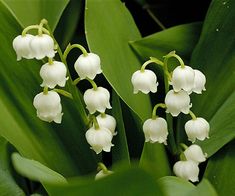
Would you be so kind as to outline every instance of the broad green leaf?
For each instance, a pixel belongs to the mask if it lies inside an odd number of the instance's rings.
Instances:
[[[113,139],[114,146],[112,150],[112,159],[114,163],[118,161],[127,162],[129,163],[130,161],[129,153],[128,148],[127,140],[126,138],[125,127],[123,123],[123,118],[121,106],[119,98],[117,94],[113,91],[112,102],[112,113],[115,118],[117,123],[117,127],[116,130],[117,134]]]
[[[163,195],[159,187],[155,181],[152,177],[142,170],[135,168],[131,168],[133,169],[125,170],[118,172],[118,171],[111,175],[102,179],[96,181],[92,180],[82,181],[76,180],[72,181],[67,185],[60,186],[56,185],[48,185],[47,190],[51,196],[56,196],[58,195],[63,196],[86,195],[108,195],[123,196],[121,195],[130,196],[134,196],[132,195],[138,196],[147,195],[151,196],[158,195]]]
[[[165,196],[186,196],[188,192],[192,191],[195,187],[193,184],[183,179],[177,177],[171,176],[167,176],[160,178],[157,182],[161,188],[161,189]]]
[[[212,157],[210,159],[207,166],[204,177],[208,178],[215,188],[220,196],[234,195],[235,191],[235,186],[234,188],[235,180],[235,166],[234,168],[235,162],[235,150],[234,152],[235,144],[235,140],[227,145],[219,151]]]
[[[26,195],[24,193],[16,183],[13,178],[11,174],[10,169],[9,167],[10,163],[7,151],[7,141],[1,137],[0,138],[0,190],[1,196],[12,196],[10,195],[18,196],[22,196]]]
[[[203,178],[201,182],[198,184],[196,188],[193,188],[195,189],[191,191],[186,195],[195,196],[199,196],[197,195],[204,196],[217,196],[217,194],[214,188],[211,184],[207,179]]]
[[[149,96],[140,93],[136,95],[133,94],[133,88],[131,82],[131,75],[140,68],[140,64],[137,58],[127,43],[140,38],[140,34],[130,14],[123,3],[118,0],[109,1],[95,0],[86,0],[85,21],[86,36],[90,51],[97,53],[101,58],[102,69],[105,77],[117,93],[123,100],[142,120],[149,117],[151,110]]]
[[[234,121],[235,109],[234,111],[235,96],[233,95],[235,83],[234,77],[235,67],[235,41],[234,37],[235,29],[233,22],[235,19],[235,1],[228,1],[214,0],[211,4],[204,23],[202,33],[198,44],[192,55],[191,65],[201,70],[205,74],[207,79],[206,88],[207,90],[201,95],[194,95],[192,101],[193,105],[192,110],[195,114],[203,117],[209,121],[211,126],[210,139],[204,142],[200,142],[205,151],[210,155],[214,154],[219,148],[234,138],[235,123]]]
[[[77,25],[81,15],[82,7],[82,1],[80,0],[70,0],[62,15],[55,31],[55,36],[60,45],[60,47],[64,49],[70,41],[76,30]]]
[[[34,159],[59,172],[65,176],[71,176],[92,171],[96,166],[95,159],[85,139],[84,135],[86,128],[86,114],[77,93],[76,87],[72,87],[70,81],[68,81],[68,90],[74,94],[74,101],[62,97],[62,105],[64,114],[62,124],[49,123],[43,122],[36,117],[36,112],[32,105],[32,101],[35,95],[41,91],[40,85],[42,81],[39,77],[39,70],[42,62],[34,60],[24,60],[17,62],[15,52],[12,47],[12,40],[20,33],[21,29],[19,25],[2,3],[0,1],[0,38],[1,42],[0,49],[1,53],[0,60],[0,75],[1,79],[0,88],[0,103],[1,107],[0,114],[0,134],[16,147],[17,150],[24,156],[28,158]]]
[[[47,167],[39,162],[34,160],[27,159],[23,157],[17,153],[13,153],[12,156],[12,161],[13,165],[17,172],[26,177],[32,180],[41,182],[42,183],[65,183],[67,182],[65,178],[63,176]]]
[[[140,167],[143,168],[150,173],[157,179],[164,176],[171,175],[171,171],[169,163],[165,150],[164,145],[158,143],[154,143],[154,144],[147,142],[149,143],[145,143],[141,158],[140,163]]]
[[[1,0],[13,15],[21,26],[24,28],[30,25],[37,24],[44,18],[47,19],[53,30],[54,30],[59,20],[62,13],[69,1],[70,0],[57,0],[55,3],[55,0]]]
[[[186,24],[177,26],[164,30],[143,38],[139,40],[134,41],[130,43],[133,48],[137,53],[143,60],[146,60],[150,57],[156,57],[162,59],[162,57],[169,53],[170,51],[175,50],[178,54],[184,58],[189,60],[192,52],[199,38],[201,27],[202,26],[200,22],[196,22],[194,23]]]
[[[197,195],[204,196],[217,196],[217,194],[214,188],[207,179],[202,179],[202,181],[196,186],[195,186],[191,183],[183,179],[177,177],[171,176],[167,176],[161,178],[157,181],[163,192],[165,196],[199,196]]]

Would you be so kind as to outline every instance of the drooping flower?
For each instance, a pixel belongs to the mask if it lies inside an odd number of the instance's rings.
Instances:
[[[50,88],[54,88],[57,85],[64,87],[67,79],[66,75],[67,71],[66,66],[61,62],[55,61],[54,60],[52,64],[47,63],[42,66],[40,70],[40,76],[42,77],[43,81],[41,85],[42,87],[47,86]]]
[[[188,114],[189,112],[189,110],[192,106],[191,102],[190,104],[190,99],[189,95],[185,91],[181,90],[178,92],[173,91],[175,90],[170,90],[166,95],[165,99],[166,109],[167,107],[166,111],[167,113],[171,113],[172,116],[178,116],[180,112],[185,113],[183,114]]]
[[[95,179],[95,180],[99,180],[100,179],[108,176],[113,173],[113,171],[107,170],[108,171],[101,170],[96,174]]]
[[[204,91],[206,90],[205,88],[206,78],[205,76],[201,71],[194,69],[195,77],[194,76],[194,81],[193,92],[198,93],[196,94],[201,94],[203,90]]]
[[[175,163],[173,167],[173,172],[174,170],[175,175],[186,180],[191,180],[189,181],[195,182],[199,180],[198,178],[199,172],[199,168],[197,163],[193,161],[189,160],[185,161],[179,161]]]
[[[197,119],[193,119],[186,122],[185,126],[185,130],[188,137],[188,140],[192,142],[195,142],[196,138],[197,139],[202,141],[206,139],[204,138],[209,138],[209,134],[210,126],[208,122],[203,118],[199,117],[195,118]]]
[[[84,99],[86,106],[90,114],[94,114],[97,111],[101,113],[104,113],[106,109],[106,108],[110,109],[112,108],[109,101],[110,99],[110,94],[108,90],[102,87],[98,87],[96,90],[92,88],[85,91],[84,95]]]
[[[154,93],[157,92],[157,85],[158,87],[157,77],[153,71],[145,69],[144,71],[139,70],[133,73],[131,80],[132,84],[134,88],[134,94],[137,94],[139,90],[140,91],[146,94],[150,92],[150,91]]]
[[[207,155],[206,153],[204,154],[200,146],[195,144],[194,144],[190,146],[184,151],[185,158],[188,160],[195,161],[193,162],[200,163],[206,161],[206,157]]]
[[[47,34],[43,34],[41,35],[37,35],[33,37],[30,43],[30,47],[33,53],[35,58],[39,60],[39,59],[43,59],[45,57],[53,58],[55,55],[54,46],[54,42],[52,38],[48,35]]]
[[[195,75],[194,71],[191,67],[187,66],[181,67],[180,65],[173,70],[171,83],[175,92],[180,92],[178,91],[183,90],[187,92],[187,93],[191,93],[194,86],[194,79]]]
[[[63,113],[62,112],[61,100],[59,94],[53,91],[48,91],[46,94],[42,92],[38,94],[34,97],[33,104],[37,111],[37,115],[40,119],[44,121],[51,122],[53,121],[57,123],[61,123]]]
[[[111,151],[111,147],[114,146],[111,141],[112,141],[113,136],[111,132],[107,128],[103,127],[98,127],[100,128],[96,129],[93,127],[91,127],[85,134],[87,142],[88,142],[91,147],[96,153],[97,154],[99,154],[102,150],[106,152],[110,152]]]
[[[155,118],[157,119],[149,119],[144,122],[143,126],[143,130],[145,137],[145,142],[147,142],[156,143],[154,142],[162,143],[166,144],[166,142],[168,134],[167,124],[166,120],[160,117]]]
[[[87,56],[83,55],[83,54],[79,56],[74,65],[74,67],[80,78],[81,79],[85,79],[86,77],[92,80],[94,79],[96,75],[102,73],[100,62],[100,57],[96,54],[92,53],[88,53]]]
[[[20,35],[16,37],[13,41],[13,47],[17,55],[17,61],[21,60],[22,58],[22,57],[27,59],[31,59],[35,57],[34,56],[30,47],[30,43],[32,39],[34,36],[30,34],[26,34],[25,36]]]
[[[110,130],[113,135],[113,136],[117,134],[115,131],[116,125],[116,121],[114,117],[110,115],[106,114],[101,114],[96,117],[96,118],[98,122],[99,126],[104,127]]]

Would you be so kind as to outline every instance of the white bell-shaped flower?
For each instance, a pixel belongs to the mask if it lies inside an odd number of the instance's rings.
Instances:
[[[85,79],[86,77],[92,80],[97,76],[95,75],[102,73],[100,62],[100,57],[96,54],[92,53],[88,53],[87,56],[83,55],[83,54],[79,56],[74,65],[74,67],[80,78],[81,79]]]
[[[113,136],[111,132],[107,128],[103,127],[98,127],[100,128],[96,129],[93,127],[91,127],[85,134],[87,142],[88,142],[91,147],[96,153],[97,154],[99,154],[102,150],[106,152],[110,152],[111,151],[111,147],[114,146],[111,141],[112,141]]]
[[[100,179],[108,176],[114,172],[109,170],[106,171],[102,170],[98,172],[95,177],[95,180],[99,180]]]
[[[175,92],[180,92],[178,91],[183,90],[187,92],[187,93],[191,93],[194,86],[194,79],[195,75],[194,71],[191,67],[187,66],[181,67],[180,65],[173,70],[171,83]]]
[[[157,85],[158,87],[157,77],[153,71],[145,69],[144,71],[139,70],[133,73],[131,80],[132,84],[134,88],[133,94],[137,94],[139,90],[140,91],[146,94],[150,92],[151,91],[153,93],[157,92]]]
[[[61,62],[57,61],[53,61],[53,63],[51,64],[47,63],[42,66],[40,70],[40,76],[42,77],[43,81],[41,85],[42,87],[46,86],[50,88],[54,88],[57,85],[64,87],[67,79],[68,79],[66,76],[67,70],[65,65]]]
[[[185,158],[188,160],[195,161],[193,162],[200,163],[206,161],[207,154],[206,153],[204,154],[200,146],[195,144],[194,144],[190,146],[184,151]]]
[[[199,181],[198,177],[199,173],[199,168],[197,163],[193,161],[189,160],[185,161],[179,161],[175,163],[173,167],[173,172],[174,170],[175,175],[186,180],[189,180],[193,182]]]
[[[106,108],[110,109],[112,108],[109,101],[110,99],[110,94],[108,90],[102,87],[98,87],[95,91],[93,88],[91,89],[86,90],[84,94],[84,100],[87,108],[90,114],[92,114],[96,112],[97,111],[101,113],[104,113],[106,109]]]
[[[182,90],[178,91],[180,92],[175,92],[174,90],[170,90],[166,95],[165,99],[166,109],[167,107],[166,111],[167,113],[171,113],[172,116],[178,116],[180,112],[185,113],[183,114],[188,114],[190,109],[192,106],[192,104],[190,102],[190,98],[187,92]]]
[[[197,139],[202,141],[206,139],[204,138],[209,138],[209,134],[210,126],[208,122],[203,118],[199,117],[195,118],[197,119],[193,119],[186,122],[185,126],[185,130],[188,137],[188,140],[192,142],[195,142],[196,138]]]
[[[16,37],[13,41],[13,47],[17,55],[17,59],[18,61],[22,59],[22,57],[27,59],[31,59],[35,57],[34,56],[30,47],[30,43],[32,39],[34,36],[30,34],[26,34],[25,36],[20,35]]]
[[[116,127],[116,121],[114,117],[110,115],[106,114],[101,114],[96,117],[96,118],[99,125],[99,126],[104,127],[110,130],[113,135],[113,136],[117,134],[115,131]]]
[[[30,46],[34,55],[35,58],[39,60],[39,59],[43,59],[45,57],[53,58],[55,55],[54,47],[54,43],[53,38],[46,34],[41,34],[43,35],[38,35],[33,37],[30,43]]]
[[[40,119],[44,121],[51,122],[53,121],[57,123],[61,123],[63,113],[62,112],[61,100],[59,94],[53,91],[48,91],[46,95],[42,92],[38,94],[34,97],[33,104],[37,111],[37,115]]]
[[[201,71],[194,69],[195,76],[194,79],[194,83],[193,92],[198,93],[196,94],[201,94],[203,90],[204,91],[206,90],[205,88],[206,78],[205,76]]]
[[[144,122],[143,126],[143,130],[145,137],[145,142],[148,142],[155,143],[155,142],[167,144],[166,142],[168,134],[167,123],[165,119],[160,117],[155,118],[157,119],[149,119]]]

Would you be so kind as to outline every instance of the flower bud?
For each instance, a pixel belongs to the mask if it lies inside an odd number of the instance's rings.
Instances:
[[[59,94],[53,91],[48,91],[46,95],[42,92],[36,95],[33,101],[33,104],[37,111],[37,115],[40,119],[44,121],[51,122],[53,121],[57,123],[61,123],[63,113],[62,112],[61,100]]]
[[[185,126],[185,130],[188,137],[188,140],[192,142],[195,142],[196,139],[203,141],[205,138],[209,138],[209,134],[210,126],[208,122],[203,118],[199,117],[195,118],[197,119],[193,119],[186,122]]]
[[[194,74],[195,74],[193,69],[192,68],[188,66],[183,66],[185,67],[177,66],[173,71],[172,75],[172,79],[171,83],[175,92],[179,92],[181,89],[187,92],[187,93],[191,93],[194,86]]]
[[[99,180],[100,179],[108,176],[114,172],[108,170],[106,171],[101,170],[101,171],[98,172],[95,177],[95,180]]]
[[[182,90],[178,92],[173,92],[175,91],[171,90],[166,94],[165,101],[166,107],[167,107],[166,111],[167,113],[171,113],[172,116],[178,116],[180,112],[185,113],[183,114],[187,114],[189,113],[189,109],[193,106],[192,105],[190,102],[190,99],[189,94]]]
[[[101,73],[102,72],[100,62],[100,57],[97,55],[93,53],[88,53],[87,56],[84,56],[83,54],[79,56],[74,65],[74,67],[80,78],[81,79],[85,79],[86,77],[92,80],[94,79],[96,75]]]
[[[84,94],[84,100],[86,105],[87,105],[86,107],[89,111],[90,114],[92,114],[96,112],[97,111],[101,113],[104,113],[106,109],[106,108],[110,109],[112,108],[109,101],[110,97],[110,94],[108,90],[102,87],[98,87],[95,91],[93,88],[91,89],[86,90]]]
[[[99,154],[102,150],[106,152],[110,152],[111,151],[111,147],[114,146],[111,142],[113,137],[111,132],[106,128],[104,127],[100,127],[97,129],[96,129],[93,127],[92,127],[86,132],[85,136],[87,141],[91,147],[96,153],[97,154]]]
[[[113,136],[117,134],[115,131],[116,125],[116,121],[114,117],[110,115],[106,114],[103,115],[101,114],[96,117],[98,123],[100,127],[104,127],[110,130],[113,135]]]
[[[13,47],[17,55],[17,59],[18,61],[22,59],[22,57],[27,59],[31,59],[35,57],[34,56],[32,52],[30,47],[30,43],[32,39],[34,36],[30,34],[26,34],[25,36],[20,35],[16,37],[13,41]]]
[[[139,70],[135,72],[134,73],[132,76],[131,81],[134,88],[134,94],[137,94],[139,90],[140,91],[146,94],[150,92],[151,91],[153,93],[157,92],[157,87],[158,85],[157,78],[154,72],[150,70],[145,69],[144,71]]]
[[[207,157],[206,152],[204,155],[203,152],[200,146],[195,144],[194,144],[190,146],[184,151],[184,154],[187,160],[189,160],[193,161],[197,163],[200,163],[206,161],[206,155]]]
[[[199,169],[198,164],[190,160],[186,160],[188,161],[179,161],[175,163],[173,167],[173,172],[174,170],[175,175],[186,180],[189,180],[193,182],[199,181],[198,177],[199,173]]]
[[[198,93],[196,94],[201,94],[203,90],[204,91],[206,90],[205,88],[206,78],[204,74],[200,71],[195,69],[194,72],[195,73],[194,82],[193,92]]]
[[[166,144],[166,142],[168,134],[167,124],[166,120],[160,117],[155,118],[157,119],[149,119],[144,122],[143,126],[143,130],[145,137],[145,142],[149,142],[150,141],[152,143],[159,142],[157,143],[162,143]]]
[[[42,59],[47,56],[47,57],[52,58],[55,56],[54,46],[54,42],[52,38],[49,35],[45,34],[41,34],[43,35],[38,35],[33,37],[30,43],[30,46],[34,55],[35,58],[39,60]]]
[[[66,67],[62,62],[54,61],[53,60],[53,64],[51,64],[47,63],[42,66],[40,70],[40,76],[42,77],[43,81],[43,82],[41,85],[42,87],[47,86],[50,88],[54,88],[57,85],[64,87],[67,79],[66,77],[66,73],[67,71]]]

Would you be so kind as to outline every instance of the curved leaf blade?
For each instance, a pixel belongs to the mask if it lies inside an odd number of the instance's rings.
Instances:
[[[140,63],[132,51],[128,44],[129,41],[135,40],[140,38],[140,34],[129,12],[121,1],[117,0],[110,1],[92,0],[86,0],[85,21],[86,37],[90,50],[100,55],[102,63],[103,74],[117,93],[123,100],[142,120],[147,118],[151,113],[151,107],[149,97],[143,94],[133,95],[133,88],[131,82],[131,77],[134,72],[140,68]],[[138,106],[142,105],[142,107]]]

